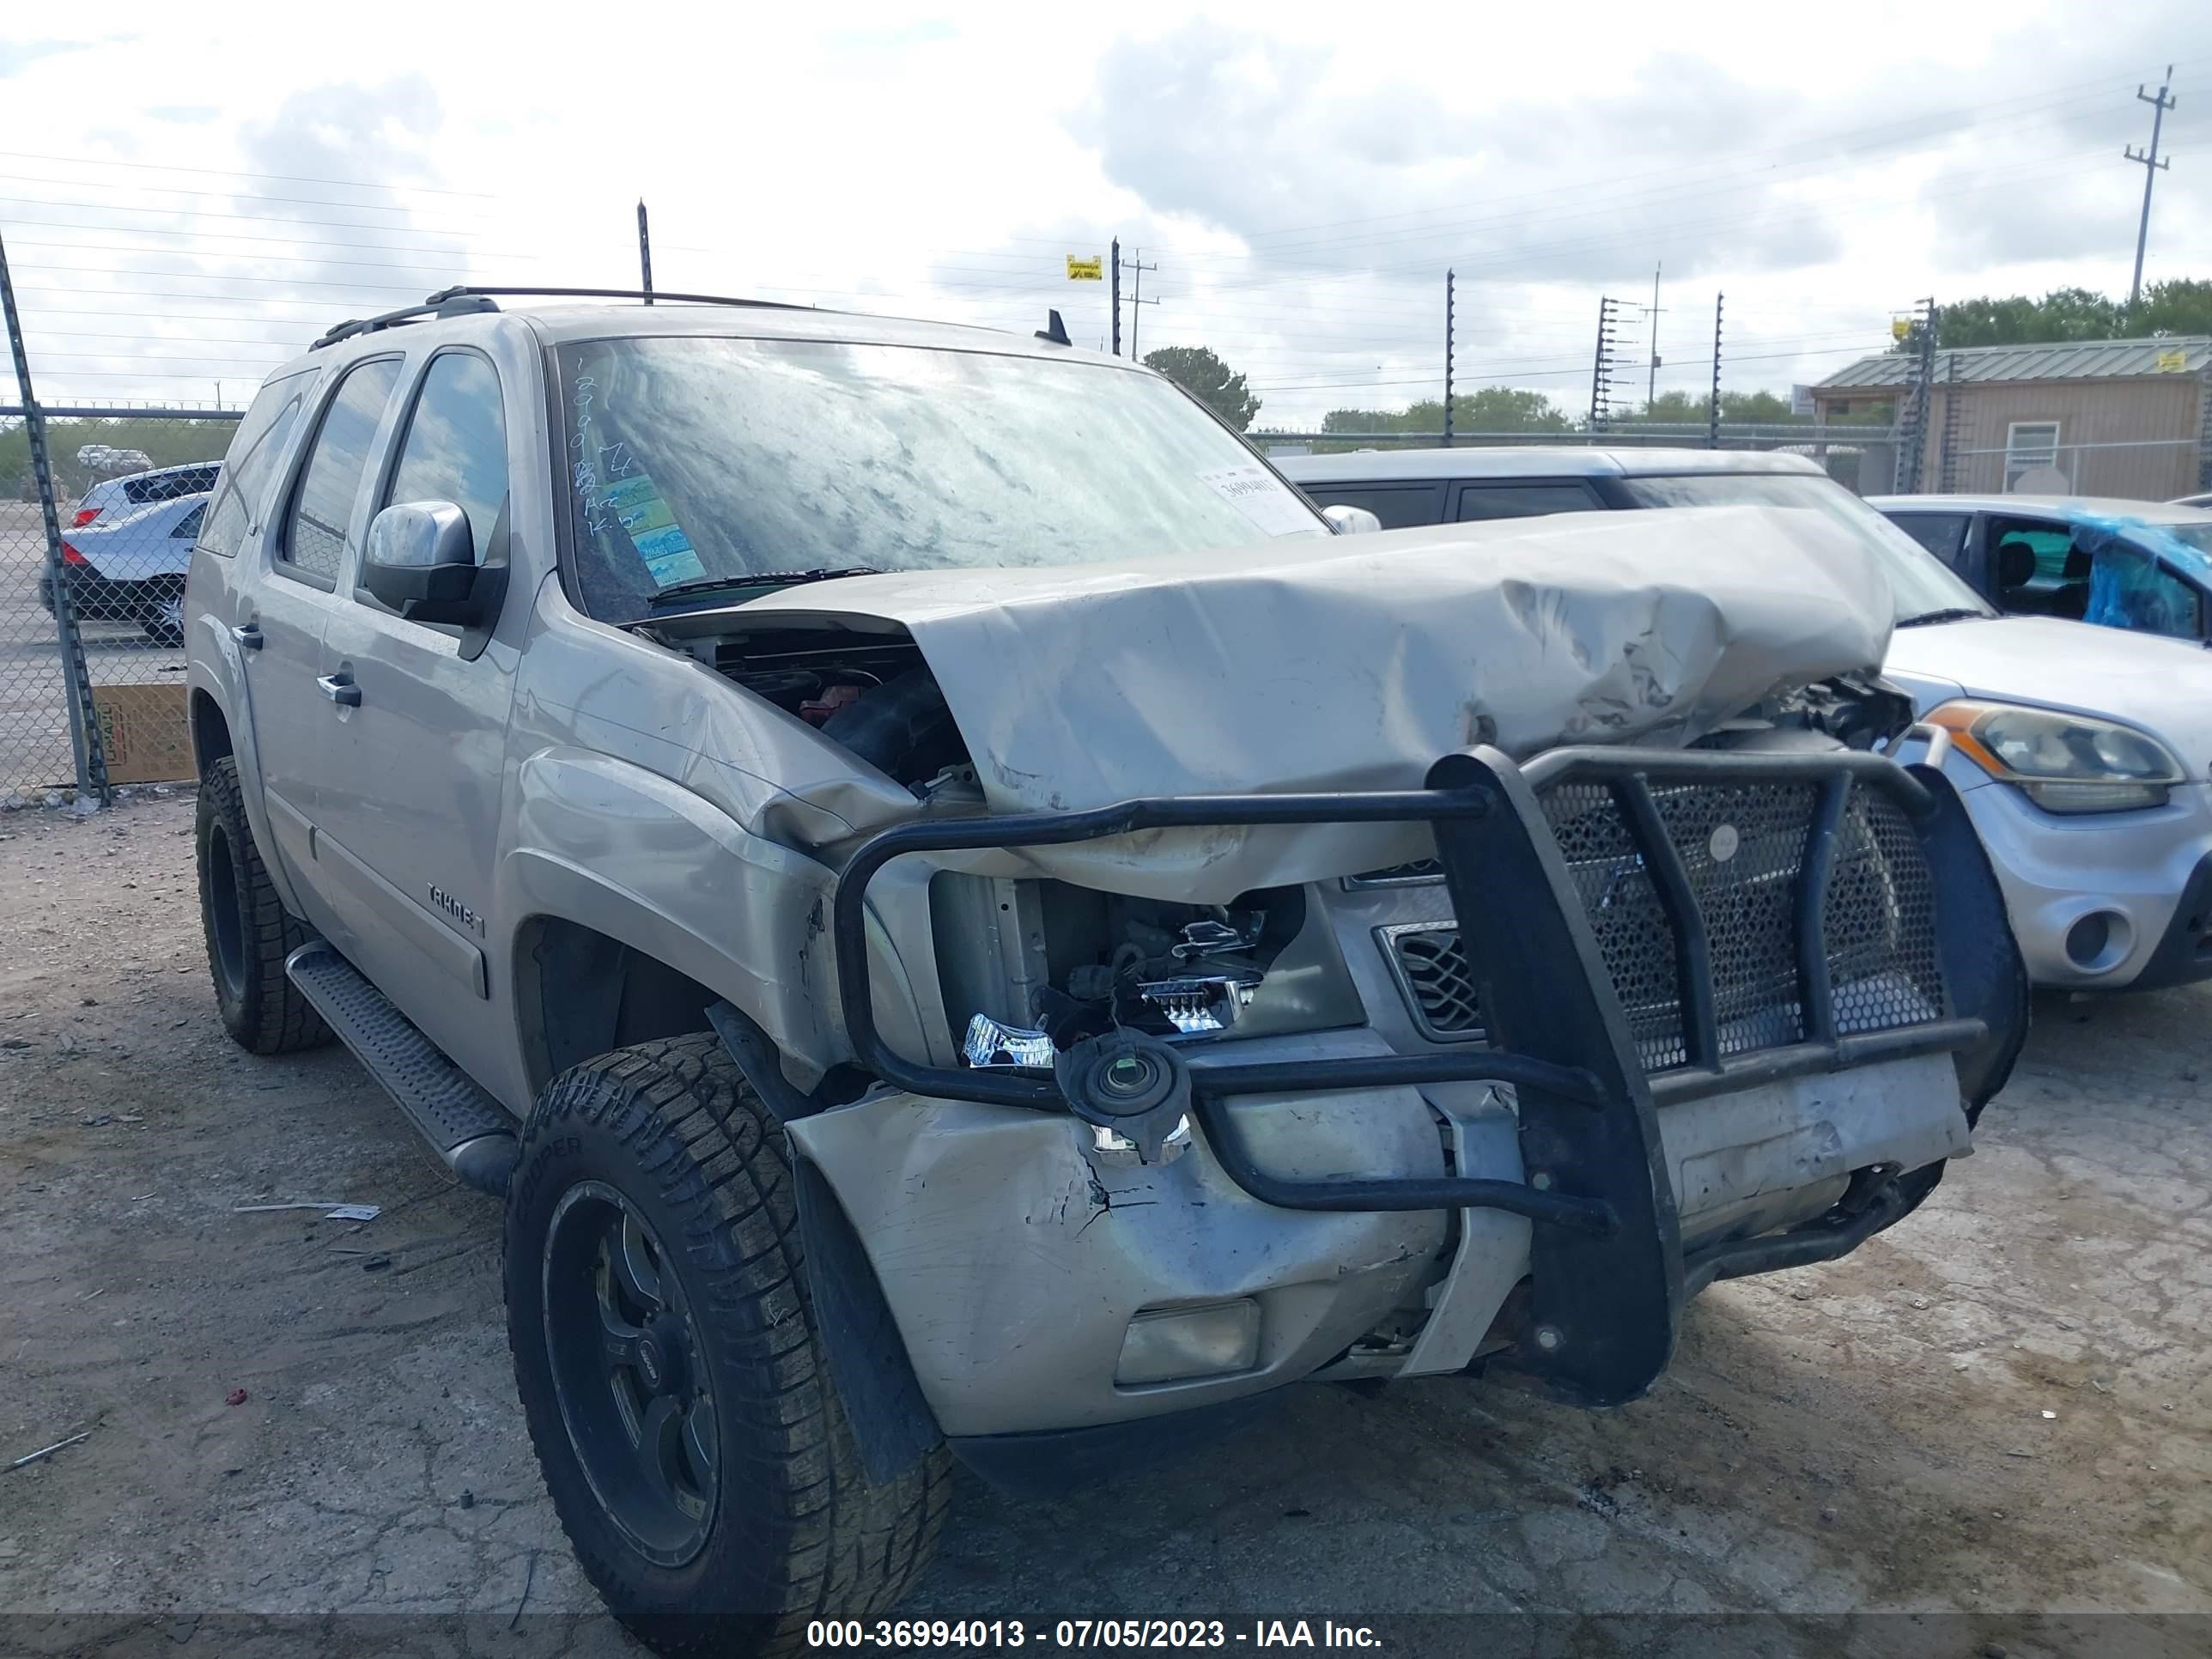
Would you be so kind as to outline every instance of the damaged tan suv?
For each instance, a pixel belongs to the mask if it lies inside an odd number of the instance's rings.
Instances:
[[[1061,1480],[1215,1431],[1289,1382],[1486,1372],[1591,1407],[1637,1397],[1666,1366],[1685,1301],[1713,1280],[1838,1257],[1925,1198],[2008,1070],[2025,1024],[2025,987],[1989,868],[1941,775],[1881,758],[1910,709],[1876,679],[1893,608],[1860,548],[1809,515],[1741,507],[1344,536],[1197,404],[1153,374],[1065,341],[734,302],[581,306],[477,289],[335,330],[270,379],[241,425],[194,553],[185,606],[201,890],[216,1000],[232,1036],[258,1054],[343,1038],[464,1181],[505,1198],[508,1328],[521,1400],[550,1490],[586,1571],[622,1620],[660,1646],[788,1647],[812,1619],[886,1611],[927,1559],[957,1456],[994,1481]]]

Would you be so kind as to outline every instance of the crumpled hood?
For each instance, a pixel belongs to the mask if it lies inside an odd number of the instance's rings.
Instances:
[[[1269,544],[1193,558],[1073,567],[908,572],[784,590],[729,612],[731,626],[787,627],[803,618],[897,625],[912,635],[944,690],[994,812],[1076,810],[1152,794],[1413,788],[1441,754],[1485,742],[1522,757],[1561,743],[1686,743],[1772,692],[1880,662],[1893,613],[1886,580],[1853,538],[1817,514],[1751,507],[1632,514],[1592,514]],[[1383,826],[1132,836],[1128,843],[1036,854],[1035,862],[1069,875],[1102,854],[1118,872],[1096,884],[1195,899],[1190,872],[1202,866],[1208,894],[1357,871],[1423,853],[1427,832]]]
[[[1941,623],[1898,629],[1891,642],[1885,672],[1913,690],[1918,713],[1956,695],[2030,703],[2117,720],[2142,727],[2172,747],[2193,775],[2202,780],[2212,765],[2212,651],[2191,641],[2054,618],[2016,617]]]

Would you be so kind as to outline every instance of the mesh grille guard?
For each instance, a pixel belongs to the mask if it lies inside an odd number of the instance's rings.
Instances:
[[[1532,1221],[1530,1318],[1540,1347],[1514,1358],[1551,1397],[1585,1404],[1614,1404],[1643,1393],[1669,1357],[1686,1277],[1655,1104],[1913,1054],[1953,1052],[1971,1103],[2008,1066],[2021,1033],[2021,981],[1994,879],[1949,786],[1875,755],[1559,748],[1522,765],[1488,748],[1443,756],[1417,792],[1154,798],[1080,811],[902,824],[862,843],[839,876],[830,926],[842,1013],[859,1065],[915,1094],[1058,1111],[1068,1105],[1048,1073],[919,1065],[888,1048],[876,1024],[867,957],[866,890],[884,865],[904,854],[1068,844],[1164,827],[1406,822],[1429,823],[1457,920],[1462,957],[1487,1039],[1425,1053],[1258,1064],[1191,1056],[1192,1112],[1222,1173],[1261,1203],[1309,1212],[1491,1207]],[[1455,1080],[1514,1085],[1527,1182],[1464,1177],[1286,1181],[1255,1165],[1220,1103],[1229,1096],[1352,1090]],[[1927,947],[1903,952],[1921,1019],[1893,1025],[1855,1013],[1865,898],[1854,870],[1884,840],[1921,874],[1908,902],[1931,908]],[[1595,812],[1635,865],[1672,948],[1611,960],[1561,842],[1595,833]],[[1729,884],[1700,880],[1680,845],[1728,791],[1765,805],[1752,836],[1727,819],[1773,891],[1736,899],[1741,913],[1708,914]],[[1640,1049],[1620,986],[1626,967],[1668,988],[1680,1054]],[[1735,1040],[1745,986],[1754,987],[1751,1043]],[[1798,806],[1796,848],[1780,805]]]
[[[1784,754],[1584,747],[1550,750],[1521,768],[1494,750],[1445,757],[1421,791],[1151,798],[1079,812],[1026,814],[900,825],[864,842],[840,874],[831,926],[843,1018],[860,1065],[890,1084],[918,1094],[1043,1109],[1066,1105],[1044,1070],[947,1068],[911,1061],[888,1047],[876,1026],[866,947],[866,888],[882,866],[905,854],[1069,844],[1162,827],[1425,821],[1439,838],[1438,869],[1448,879],[1459,922],[1407,927],[1423,968],[1449,975],[1450,1035],[1468,1034],[1498,953],[1468,947],[1470,915],[1500,908],[1485,896],[1502,885],[1480,843],[1506,839],[1548,854],[1544,893],[1574,939],[1556,939],[1554,959],[1535,963],[1538,981],[1595,981],[1628,1054],[1662,1100],[1729,1091],[1762,1080],[1967,1046],[1989,1033],[1978,1019],[1954,1018],[1935,951],[1942,888],[1920,837],[1940,803],[1906,768],[1861,751]],[[1543,1060],[1507,1033],[1483,1031],[1492,1044],[1473,1052],[1257,1064],[1197,1062],[1194,1079],[1201,1097],[1450,1081],[1540,1082],[1597,1105],[1595,1076],[1582,1064]],[[1718,893],[1734,906],[1715,926],[1716,884],[1693,875],[1682,847],[1725,825],[1746,864],[1771,867]],[[1838,981],[1836,968],[1855,963],[1893,970],[1887,995],[1879,972]],[[1447,846],[1479,824],[1472,865]]]

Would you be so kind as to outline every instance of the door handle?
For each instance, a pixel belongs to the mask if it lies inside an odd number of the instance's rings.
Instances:
[[[362,702],[362,690],[349,673],[342,673],[318,678],[317,684],[325,696],[336,705],[347,708],[359,707]]]
[[[241,648],[258,651],[264,643],[264,636],[257,623],[250,623],[234,626],[230,630],[231,637]]]

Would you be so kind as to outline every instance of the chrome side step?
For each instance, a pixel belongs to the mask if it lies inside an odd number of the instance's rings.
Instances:
[[[326,941],[314,940],[293,951],[285,961],[288,976],[377,1081],[388,1091],[418,1131],[466,1185],[493,1196],[503,1197],[520,1153],[514,1120]]]

